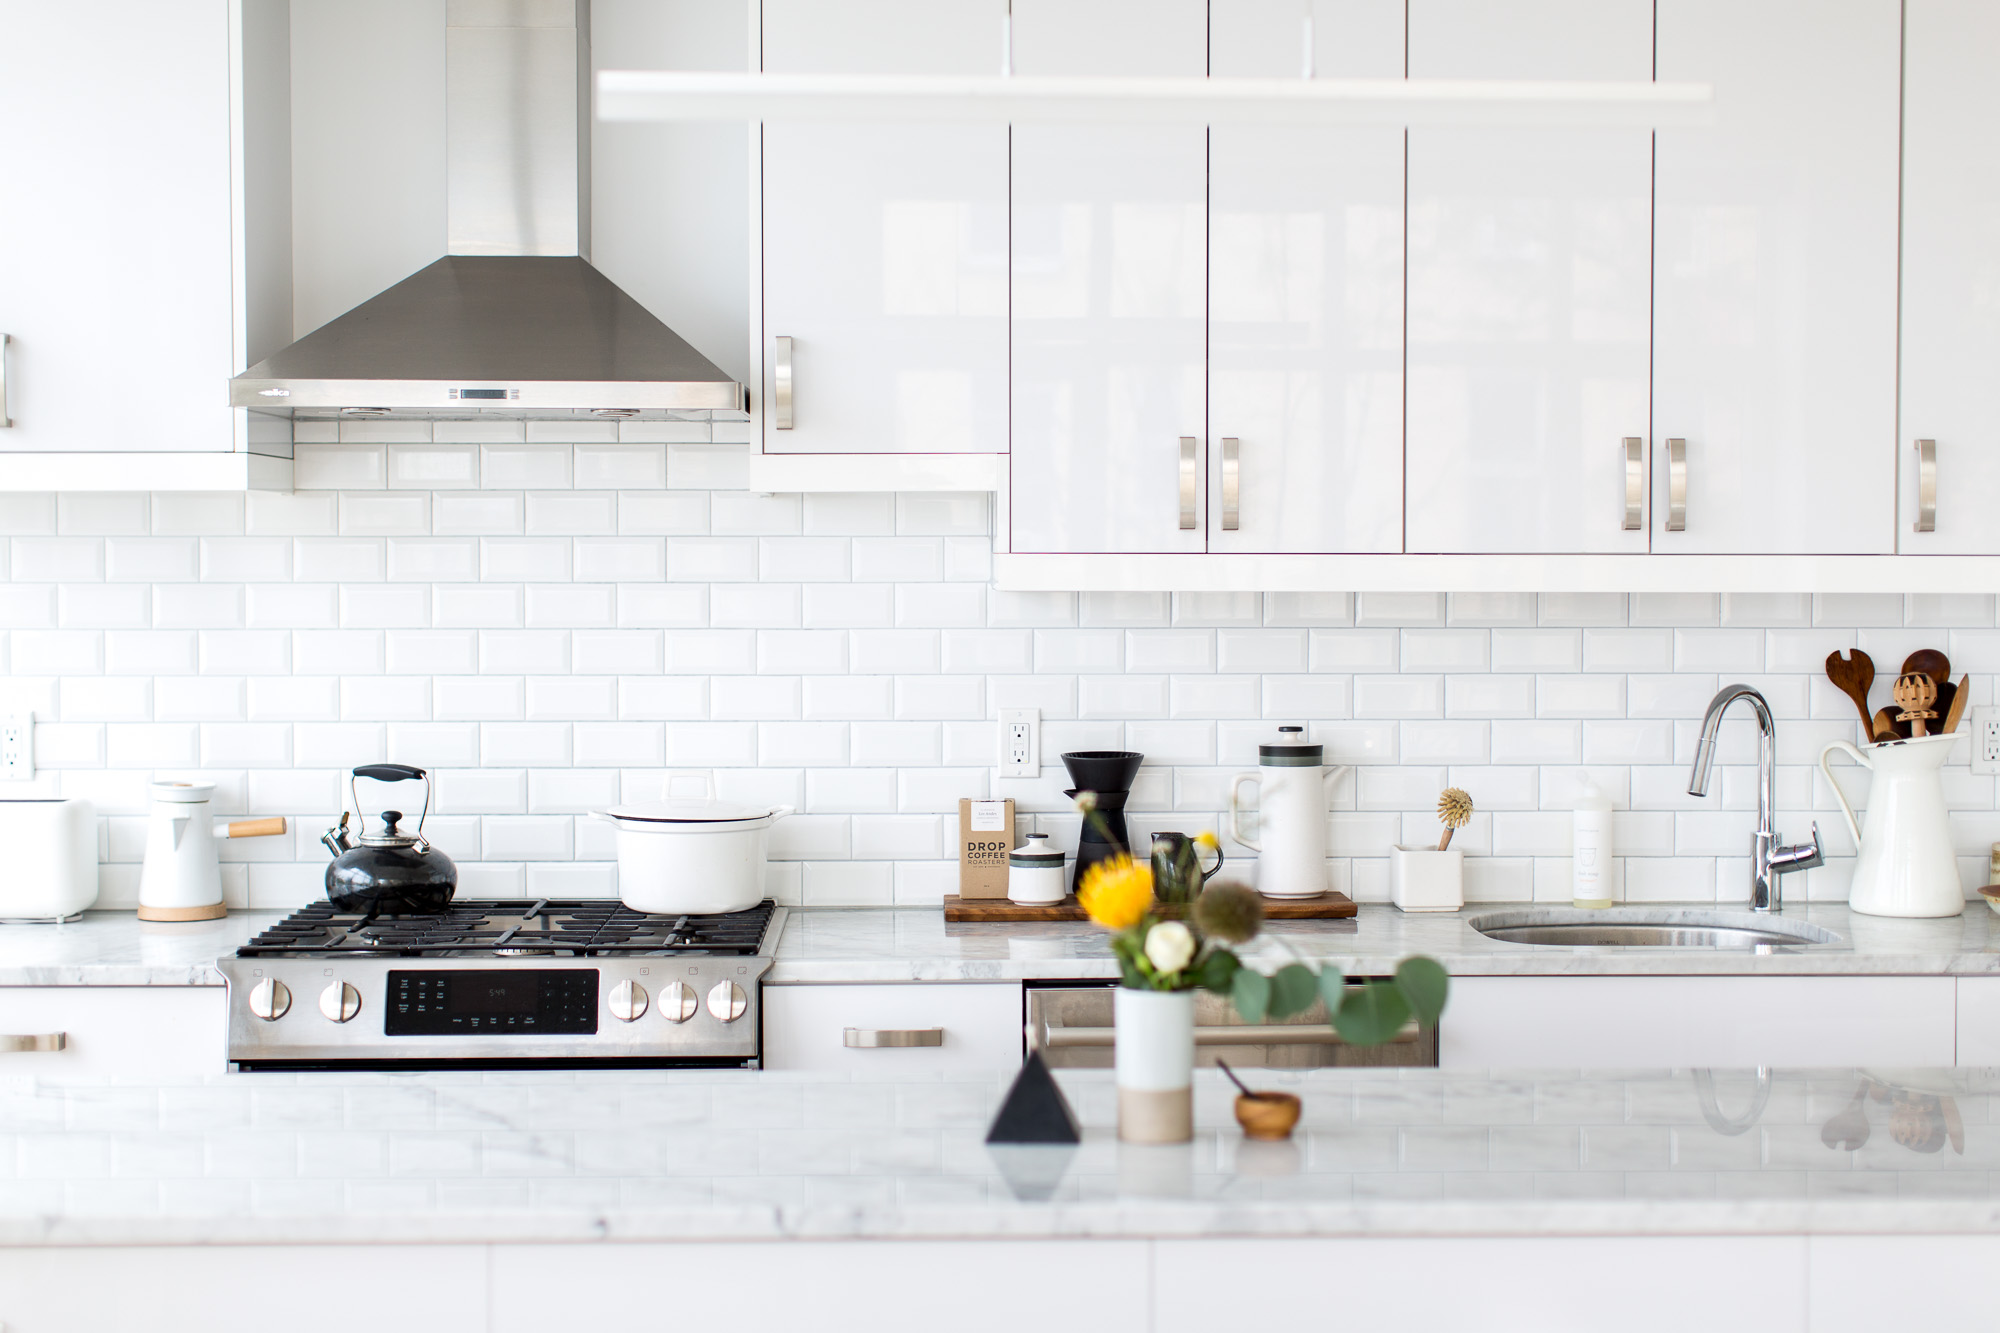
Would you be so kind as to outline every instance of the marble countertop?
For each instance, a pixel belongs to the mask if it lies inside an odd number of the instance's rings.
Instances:
[[[1482,936],[1469,925],[1470,918],[1519,905],[1483,904],[1456,913],[1410,914],[1370,903],[1351,921],[1281,923],[1272,929],[1284,942],[1259,945],[1272,966],[1288,958],[1287,947],[1309,958],[1335,958],[1351,974],[1385,974],[1412,952],[1435,956],[1455,975],[1659,974],[1973,975],[2000,972],[2000,918],[1975,903],[1959,918],[1904,920],[1851,915],[1844,904],[1802,904],[1785,910],[1785,919],[1816,924],[1838,935],[1842,943],[1755,953],[1743,950],[1580,948],[1501,943]],[[1114,978],[1119,974],[1102,932],[1089,923],[949,924],[937,908],[792,909],[778,942],[771,982],[995,981]],[[131,913],[104,911],[65,925],[0,925],[0,985],[200,986],[222,984],[213,962],[284,914],[238,910],[222,920],[193,923],[141,923]]]
[[[1425,1070],[1260,1071],[1257,1081],[1301,1093],[1305,1117],[1289,1142],[1249,1143],[1231,1122],[1229,1089],[1209,1070],[1198,1075],[1195,1142],[1170,1148],[1118,1144],[1109,1071],[1064,1071],[1059,1077],[1086,1129],[1079,1148],[987,1148],[982,1137],[1007,1080],[684,1071],[502,1074],[243,1074],[167,1082],[0,1081],[0,1245],[576,1241],[924,1237],[1931,1233],[2000,1231],[2000,1071],[1878,1071],[1750,1072],[1486,1072]],[[1822,1127],[1842,1115],[1859,1147],[1826,1146]]]

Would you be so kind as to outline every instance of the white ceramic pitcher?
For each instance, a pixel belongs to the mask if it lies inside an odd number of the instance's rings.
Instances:
[[[1845,741],[1836,741],[1824,748],[1819,761],[1860,850],[1848,899],[1851,911],[1874,916],[1926,918],[1959,915],[1966,907],[1939,772],[1962,732],[1872,744],[1863,749]],[[1873,774],[1863,828],[1834,778],[1829,759],[1836,752],[1844,752]]]
[[[1259,770],[1237,775],[1230,788],[1231,835],[1240,843],[1258,853],[1257,888],[1265,897],[1293,899],[1315,897],[1327,891],[1327,827],[1331,784],[1346,767],[1323,765],[1323,745],[1306,743],[1300,726],[1281,727],[1279,742],[1259,745]],[[1248,784],[1257,784],[1258,837],[1247,835],[1240,792]]]

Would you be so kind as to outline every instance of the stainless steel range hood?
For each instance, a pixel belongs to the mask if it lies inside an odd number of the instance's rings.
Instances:
[[[293,417],[739,419],[747,416],[747,391],[589,264],[589,0],[449,0],[447,11],[448,255],[231,379],[231,405]]]

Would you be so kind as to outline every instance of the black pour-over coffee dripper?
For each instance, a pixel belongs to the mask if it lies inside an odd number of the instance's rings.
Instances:
[[[1062,754],[1062,760],[1075,786],[1064,794],[1074,798],[1080,791],[1094,792],[1097,812],[1102,816],[1103,828],[1086,817],[1078,845],[1071,892],[1078,890],[1087,868],[1132,847],[1123,811],[1143,759],[1142,753],[1123,751],[1082,751]]]

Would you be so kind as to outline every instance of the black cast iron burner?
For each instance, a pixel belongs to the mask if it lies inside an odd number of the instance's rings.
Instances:
[[[441,913],[387,916],[339,911],[326,902],[300,909],[237,949],[237,957],[339,956],[344,955],[439,957],[713,955],[756,956],[775,908],[772,899],[741,912],[709,915],[673,915],[638,912],[615,900],[542,900],[532,901],[458,900]]]

